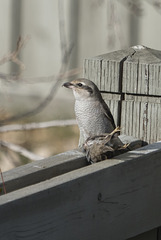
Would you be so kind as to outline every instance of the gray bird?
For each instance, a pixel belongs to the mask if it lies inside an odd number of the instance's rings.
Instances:
[[[79,147],[82,147],[86,140],[90,137],[91,137],[105,133],[110,133],[116,128],[113,117],[111,113],[109,108],[103,99],[99,90],[97,86],[91,81],[87,79],[81,78],[63,84],[64,87],[72,89],[75,99],[75,111],[76,117],[80,132],[79,145]]]

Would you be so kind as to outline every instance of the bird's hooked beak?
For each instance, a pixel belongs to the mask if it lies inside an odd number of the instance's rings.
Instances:
[[[67,82],[65,83],[61,86],[68,88],[73,88],[74,85],[70,82]]]

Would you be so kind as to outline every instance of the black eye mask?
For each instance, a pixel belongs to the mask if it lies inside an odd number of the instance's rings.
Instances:
[[[84,90],[85,89],[90,93],[92,94],[93,92],[92,88],[88,86],[84,86]]]
[[[77,83],[76,86],[80,87],[80,88],[85,90],[92,94],[93,92],[92,88],[86,85],[84,85],[81,83]]]

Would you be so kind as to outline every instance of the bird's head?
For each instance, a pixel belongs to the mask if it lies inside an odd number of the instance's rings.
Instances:
[[[90,99],[90,100],[101,97],[101,95],[98,88],[97,87],[93,82],[87,79],[83,78],[79,78],[79,79],[74,80],[70,82],[67,82],[63,84],[64,87],[72,89],[76,100],[85,100]]]

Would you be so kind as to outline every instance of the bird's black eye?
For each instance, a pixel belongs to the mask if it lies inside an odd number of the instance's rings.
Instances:
[[[77,83],[77,86],[82,87],[84,85],[81,83]]]

